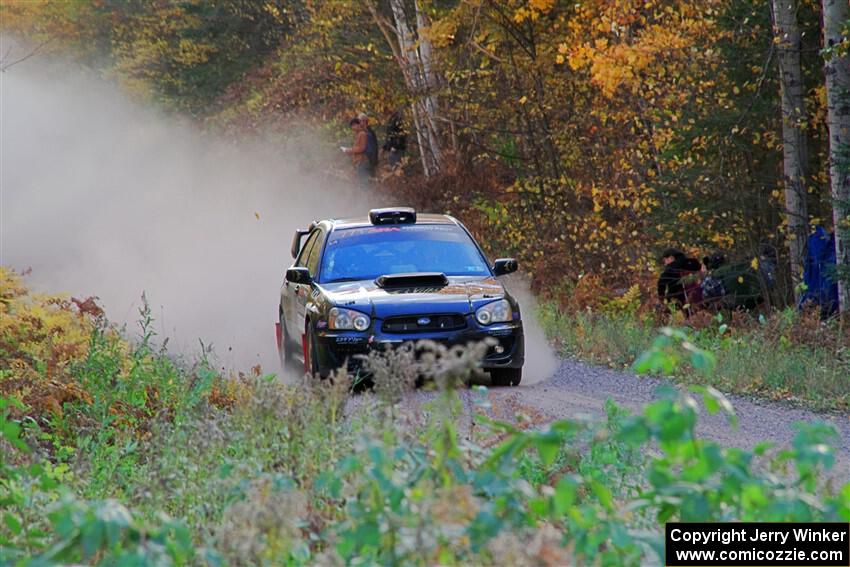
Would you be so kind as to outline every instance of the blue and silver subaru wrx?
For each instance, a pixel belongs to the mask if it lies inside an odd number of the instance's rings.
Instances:
[[[448,215],[419,215],[411,208],[372,209],[368,218],[318,221],[305,230],[297,230],[292,245],[293,264],[286,272],[280,295],[277,342],[282,362],[303,361],[305,371],[322,376],[346,364],[354,371],[360,357],[371,350],[426,339],[449,345],[466,344],[490,337],[496,341],[481,364],[496,385],[517,385],[521,381],[524,358],[524,337],[519,305],[496,277],[514,272],[518,263],[512,258],[498,259],[491,265],[464,225]]]

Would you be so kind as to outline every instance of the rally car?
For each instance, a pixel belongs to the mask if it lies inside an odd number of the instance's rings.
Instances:
[[[282,364],[303,362],[305,372],[324,377],[346,364],[354,372],[361,357],[373,350],[426,339],[449,345],[466,344],[490,338],[495,339],[482,363],[495,385],[512,386],[520,384],[524,359],[524,337],[519,305],[496,277],[516,271],[518,262],[511,258],[498,259],[491,265],[467,229],[449,215],[418,214],[410,207],[371,210],[366,218],[318,221],[294,234],[291,251],[294,262],[287,270],[281,289],[276,337]]]

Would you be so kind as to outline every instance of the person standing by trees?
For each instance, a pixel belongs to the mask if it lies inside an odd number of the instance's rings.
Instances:
[[[379,148],[377,135],[369,124],[369,117],[364,113],[360,113],[357,117],[365,132],[367,137],[367,144],[365,153],[370,170],[369,175],[370,177],[374,177],[378,163],[378,158]]]
[[[353,147],[347,148],[342,148],[343,152],[351,156],[355,169],[358,180],[363,183],[367,182],[369,178],[373,176],[375,170],[370,164],[367,154],[368,138],[366,127],[359,118],[351,118],[349,124],[355,135]]]
[[[688,257],[680,250],[673,248],[669,248],[662,253],[662,261],[664,269],[658,280],[657,287],[658,299],[663,303],[674,303],[680,308],[693,305],[694,306],[701,301],[701,297],[696,297],[699,288],[698,275],[701,271],[702,266],[698,259]]]
[[[404,155],[406,148],[406,135],[402,123],[400,112],[397,110],[391,114],[387,125],[385,142],[382,148],[386,154],[389,165],[394,168],[399,164]]]

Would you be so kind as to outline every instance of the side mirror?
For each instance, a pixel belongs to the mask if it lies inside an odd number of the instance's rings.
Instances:
[[[297,229],[294,234],[291,246],[291,254],[293,259],[297,258],[299,252],[301,247],[301,240],[305,235],[309,234],[310,230],[308,229]]]
[[[513,258],[501,258],[494,261],[493,271],[496,276],[506,275],[517,271],[518,267],[517,261]]]
[[[292,283],[303,284],[309,284],[313,281],[308,268],[304,267],[293,267],[286,270],[286,280]]]

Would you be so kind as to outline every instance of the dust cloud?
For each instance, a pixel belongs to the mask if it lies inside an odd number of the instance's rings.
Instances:
[[[160,341],[169,336],[169,348],[182,353],[200,353],[199,339],[212,346],[221,366],[243,368],[259,363],[276,370],[273,323],[276,319],[279,287],[290,260],[291,233],[317,218],[363,213],[375,200],[356,187],[310,173],[330,152],[286,141],[233,145],[205,134],[187,122],[142,107],[128,100],[117,88],[66,63],[29,60],[0,74],[0,113],[2,204],[2,264],[21,270],[32,267],[31,281],[44,290],[99,296],[111,319],[128,324],[128,331],[134,332],[143,291],[151,304]]]
[[[558,359],[546,336],[545,332],[537,318],[538,304],[531,290],[527,281],[520,276],[511,276],[507,283],[511,293],[520,304],[523,324],[525,343],[525,361],[523,371],[522,385],[530,385],[542,381],[552,376],[558,367]]]
[[[220,367],[245,369],[259,363],[269,371],[277,371],[273,326],[284,269],[291,263],[289,250],[292,232],[315,219],[360,214],[383,202],[347,181],[324,175],[337,147],[301,131],[296,139],[275,138],[259,142],[228,142],[197,128],[189,122],[133,103],[113,85],[70,63],[33,58],[0,74],[0,264],[19,270],[33,269],[28,281],[42,291],[98,296],[113,321],[126,324],[129,336],[136,333],[143,291],[151,305],[159,341],[169,338],[169,350],[192,356],[200,353],[199,339],[211,346]],[[536,370],[539,360],[552,358],[538,327],[527,323],[528,378],[549,376]]]

